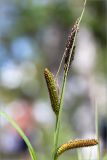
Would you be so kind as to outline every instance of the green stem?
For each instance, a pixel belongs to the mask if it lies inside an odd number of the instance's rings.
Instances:
[[[54,150],[53,159],[55,160],[55,154],[58,144],[59,136],[60,122],[61,116],[63,105],[64,94],[66,82],[67,74],[66,75],[64,71],[64,73],[63,82],[62,87],[60,101],[60,109],[58,117],[58,121],[57,121],[55,133],[54,142]]]
[[[65,71],[64,72],[62,86],[60,99],[59,112],[57,123],[56,125],[57,125],[55,130],[54,139],[54,149],[53,156],[53,160],[56,160],[55,155],[58,145],[59,137],[60,125],[61,117],[63,106],[64,95],[66,83],[66,81],[68,73],[70,62],[71,57],[75,41],[77,34],[77,32],[76,32],[73,43],[70,53],[69,60],[68,61],[67,70]],[[83,16],[85,9],[86,4],[86,0],[84,2],[84,6],[81,14],[79,19],[78,26],[79,26]],[[63,55],[59,68],[57,73],[56,76],[56,78],[58,74],[61,67],[62,61],[64,57],[64,55]]]
[[[99,129],[98,124],[99,126],[98,120],[99,122],[98,115],[98,107],[96,103],[95,104],[95,121],[96,135],[99,143],[98,144],[97,152],[98,154],[98,160],[100,160],[100,144],[99,133]]]
[[[55,77],[56,80],[58,76],[61,69],[62,63],[65,56],[65,50],[61,59],[59,67]]]

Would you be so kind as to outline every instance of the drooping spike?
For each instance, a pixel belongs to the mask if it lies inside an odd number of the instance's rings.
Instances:
[[[73,149],[77,148],[86,147],[93,146],[98,144],[98,141],[95,139],[87,139],[85,140],[73,140],[66,143],[62,145],[58,148],[55,156],[56,158],[66,151],[70,150],[68,149]]]

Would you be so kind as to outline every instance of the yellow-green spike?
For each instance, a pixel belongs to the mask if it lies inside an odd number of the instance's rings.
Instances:
[[[85,140],[73,140],[66,143],[62,145],[58,148],[55,157],[56,155],[56,158],[60,155],[66,151],[70,149],[81,148],[82,147],[86,147],[93,146],[98,144],[98,141],[95,139],[89,139]]]
[[[44,72],[45,79],[47,84],[48,89],[51,102],[52,108],[56,115],[58,115],[59,111],[59,103],[58,92],[56,82],[52,73],[46,68]]]

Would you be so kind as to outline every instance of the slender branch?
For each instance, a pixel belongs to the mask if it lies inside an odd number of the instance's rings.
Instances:
[[[62,56],[60,64],[58,70],[56,74],[55,79],[57,79],[59,73],[62,65],[63,60],[65,56],[65,52],[66,53],[64,50],[63,56]]]

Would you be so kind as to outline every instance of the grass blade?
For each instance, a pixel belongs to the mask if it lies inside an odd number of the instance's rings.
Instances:
[[[29,140],[22,130],[17,124],[8,114],[4,112],[0,112],[0,115],[8,120],[11,124],[17,131],[22,138],[25,142],[28,148],[30,155],[32,159],[33,160],[37,160],[37,157],[35,152]]]

